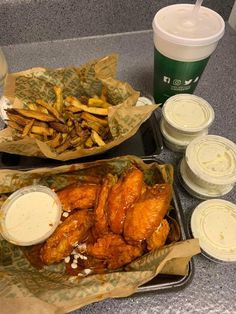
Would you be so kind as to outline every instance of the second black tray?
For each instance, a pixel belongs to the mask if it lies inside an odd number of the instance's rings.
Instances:
[[[74,163],[91,161],[99,159],[104,159],[116,157],[124,155],[135,155],[141,157],[146,156],[150,156],[159,155],[163,147],[162,139],[159,128],[158,117],[158,113],[154,112],[148,120],[143,123],[137,133],[129,139],[119,145],[120,146],[115,147],[103,154],[76,159],[64,162],[59,161],[51,159],[34,157],[30,157],[5,153],[0,153],[0,168],[15,169],[25,169],[43,167],[57,166],[63,164],[69,164]]]

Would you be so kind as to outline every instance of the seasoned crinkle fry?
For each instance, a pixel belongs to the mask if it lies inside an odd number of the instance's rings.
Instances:
[[[40,98],[25,105],[25,108],[21,108],[7,109],[8,121],[8,126],[14,130],[12,137],[16,140],[28,137],[45,142],[53,151],[59,154],[69,150],[75,150],[92,148],[97,146],[102,147],[112,139],[108,123],[108,109],[111,105],[107,101],[106,97],[103,90],[101,97],[96,95],[92,97],[84,96],[76,97],[68,96],[63,100],[63,95],[62,88],[58,86],[54,86],[55,99],[55,103],[49,103]]]

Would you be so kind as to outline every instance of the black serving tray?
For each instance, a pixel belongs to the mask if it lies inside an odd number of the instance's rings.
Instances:
[[[150,281],[143,285],[139,287],[136,294],[148,292],[161,292],[170,290],[170,291],[183,288],[189,283],[191,282],[193,276],[194,270],[194,266],[192,258],[188,265],[188,270],[186,276],[174,275],[169,275],[159,274]],[[185,240],[188,238],[186,229],[183,222],[184,221],[183,216],[183,210],[177,193],[175,183],[173,186],[173,193],[172,204],[175,209],[171,212],[171,216],[178,222],[180,228],[181,240]],[[163,162],[159,160],[156,156],[148,156],[142,158],[145,163],[157,162],[162,164]]]
[[[162,138],[161,137],[159,127],[159,114],[157,110],[145,123],[143,123],[138,132],[134,136],[118,146],[112,149],[104,154],[72,160],[65,162],[50,159],[33,157],[29,157],[4,153],[0,153],[0,169],[30,170],[30,169],[42,167],[52,167],[64,164],[69,164],[81,162],[87,162],[100,159],[106,159],[126,155],[136,155],[143,159],[143,161],[147,163],[156,162],[163,163],[158,158],[158,156],[161,152],[163,148]],[[185,276],[165,275],[160,274],[144,285],[138,288],[136,295],[148,292],[161,292],[183,287],[190,282],[193,275],[194,266],[192,259],[188,266],[188,272]],[[181,234],[181,240],[185,240],[187,238],[185,229],[183,223],[183,213],[180,201],[176,192],[175,184],[172,205],[176,209],[172,211],[173,218],[179,223]]]
[[[0,153],[0,168],[15,169],[26,169],[42,167],[58,166],[58,165],[92,161],[98,159],[106,159],[120,156],[125,155],[135,155],[140,157],[145,156],[155,156],[160,154],[163,146],[161,135],[159,128],[159,118],[158,111],[155,111],[148,120],[143,123],[137,133],[129,139],[117,146],[106,152],[102,154],[76,159],[64,162],[51,159],[35,157],[30,157],[6,153]]]

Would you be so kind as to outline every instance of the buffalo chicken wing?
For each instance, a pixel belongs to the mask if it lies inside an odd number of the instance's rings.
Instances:
[[[95,184],[74,184],[67,187],[62,190],[57,192],[57,194],[62,204],[63,208],[64,211],[68,211],[69,212],[76,208],[81,209],[87,209],[92,208],[94,207],[97,196],[100,186]]]
[[[142,255],[142,250],[141,246],[133,246],[126,243],[123,238],[119,235],[110,233],[98,239],[96,243],[92,245],[88,245],[87,250],[88,254],[98,259],[103,260],[107,262],[107,269],[116,269],[121,267],[129,263],[133,260],[138,257]]]
[[[86,210],[79,210],[69,216],[63,223],[59,225],[53,234],[49,237],[44,245],[41,249],[41,260],[47,265],[59,262],[64,258],[68,256],[72,251],[75,243],[79,243],[83,241],[88,235],[89,230],[93,223],[93,214]]]
[[[157,184],[152,187],[147,187],[145,191],[141,196],[139,200],[127,211],[126,219],[124,225],[124,237],[127,242],[132,244],[138,241],[145,240],[150,237],[155,230],[160,224],[162,220],[166,214],[169,208],[171,199],[171,184]]]
[[[125,222],[126,213],[131,206],[137,201],[140,196],[142,190],[143,182],[143,172],[136,168],[131,168],[125,175],[121,177],[118,181],[113,187],[109,196],[108,201],[108,210],[109,224],[112,232],[118,234],[122,234],[123,230],[124,220]]]

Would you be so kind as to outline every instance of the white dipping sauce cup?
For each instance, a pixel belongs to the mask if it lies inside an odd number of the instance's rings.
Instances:
[[[55,230],[60,221],[61,215],[61,204],[55,192],[53,192],[49,187],[38,185],[32,185],[20,189],[13,193],[3,204],[0,211],[0,232],[7,241],[20,246],[28,246],[40,243],[47,239]]]

